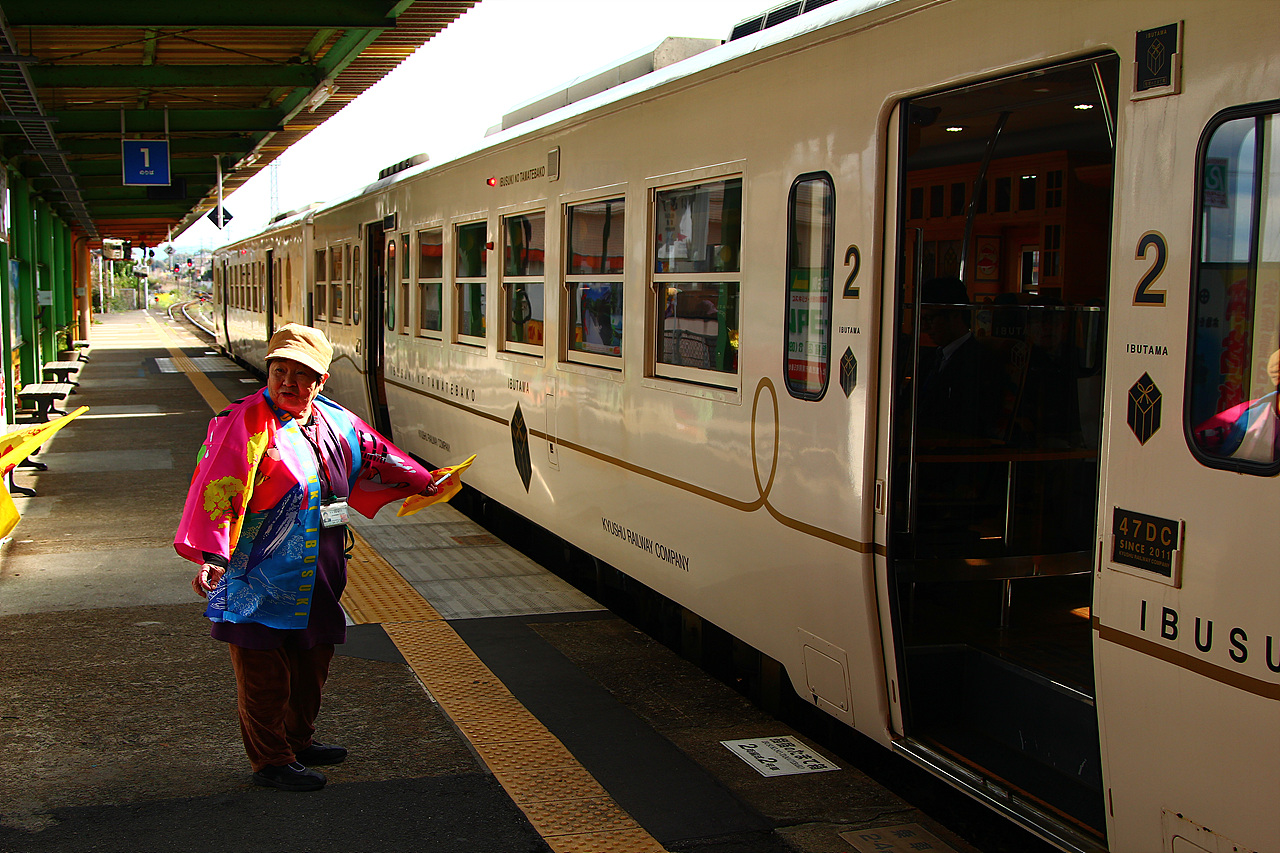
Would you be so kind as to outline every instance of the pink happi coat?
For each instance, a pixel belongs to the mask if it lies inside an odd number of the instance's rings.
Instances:
[[[198,459],[174,546],[185,559],[202,564],[205,552],[229,558],[229,568],[210,597],[205,616],[214,621],[253,622],[281,629],[306,628],[317,566],[321,496],[318,458],[295,420],[283,418],[265,388],[229,406],[212,420]],[[340,439],[342,463],[350,489],[349,507],[370,519],[386,504],[421,492],[431,481],[431,473],[353,414],[322,396],[314,401],[315,417],[325,420]]]

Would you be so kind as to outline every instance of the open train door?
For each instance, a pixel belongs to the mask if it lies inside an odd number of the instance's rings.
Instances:
[[[387,233],[384,226],[390,224],[393,230],[395,225],[384,220],[367,225],[364,255],[366,259],[364,298],[364,326],[363,349],[371,426],[390,439],[392,435],[385,385],[385,353],[384,349],[387,287],[387,268],[395,269],[395,235]]]
[[[885,637],[898,750],[953,780],[1007,815],[1071,849],[1103,846],[1105,825],[1090,621],[1095,558],[1103,363],[1109,267],[1115,96],[1120,62],[1106,55],[905,100],[896,112],[889,179],[884,314],[880,479],[878,542],[880,589],[890,611]]]

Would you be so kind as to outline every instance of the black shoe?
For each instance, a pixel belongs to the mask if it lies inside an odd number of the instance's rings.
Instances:
[[[335,745],[327,745],[313,741],[309,746],[296,754],[297,761],[309,767],[313,766],[332,765],[340,763],[345,760],[348,751],[343,747]]]
[[[288,765],[269,765],[253,774],[253,782],[258,785],[272,787],[289,791],[313,791],[323,788],[327,780],[321,772],[309,769],[296,761]]]

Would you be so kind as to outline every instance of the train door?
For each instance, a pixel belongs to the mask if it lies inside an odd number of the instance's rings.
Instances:
[[[1035,825],[1049,824],[1097,840],[1105,830],[1092,659],[1091,599],[1095,556],[1104,337],[1106,328],[1117,59],[1105,56],[903,101],[898,114],[896,245],[895,299],[885,299],[884,357],[891,360],[892,382],[886,385],[888,516],[883,532],[901,711],[902,749],[958,778],[982,779],[975,791],[999,791],[992,803]]]
[[[276,268],[273,249],[266,252],[264,305],[266,324],[266,336],[269,341],[276,328],[276,318],[279,313],[279,280]]]
[[[217,292],[221,310],[221,321],[220,338],[229,348],[230,344],[230,338],[228,320],[228,308],[231,290],[229,268],[228,263],[224,260],[221,265],[221,279],[219,283]]]
[[[395,235],[385,233],[383,221],[367,225],[365,282],[364,319],[364,336],[365,372],[373,426],[386,437],[392,437],[385,385],[384,314],[387,289],[387,269],[395,270]]]

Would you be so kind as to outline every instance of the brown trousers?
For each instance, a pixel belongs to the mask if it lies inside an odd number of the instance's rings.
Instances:
[[[334,644],[320,644],[310,649],[281,648],[266,650],[248,649],[228,643],[236,679],[239,716],[243,742],[254,773],[269,765],[285,765],[295,761],[297,753],[311,744],[324,686],[334,652]]]

